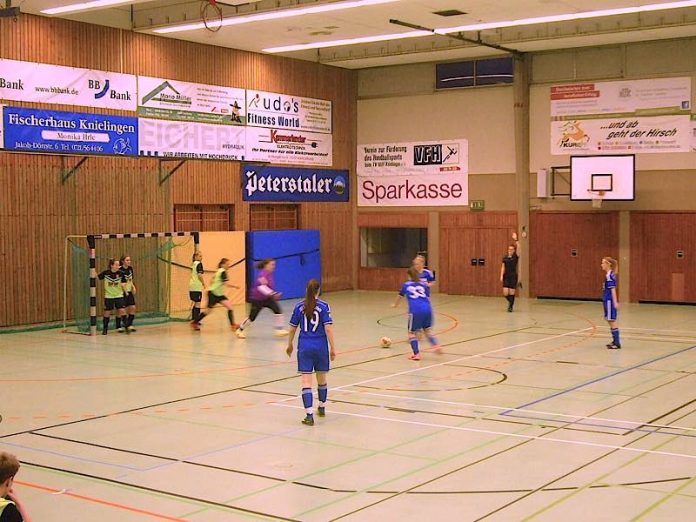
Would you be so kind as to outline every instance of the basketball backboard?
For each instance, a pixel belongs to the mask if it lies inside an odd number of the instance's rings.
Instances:
[[[574,201],[587,201],[597,199],[620,201],[631,201],[635,199],[635,155],[594,155],[592,156],[571,156],[570,189],[570,199]]]

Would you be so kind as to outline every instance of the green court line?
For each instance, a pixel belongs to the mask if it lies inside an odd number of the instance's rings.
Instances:
[[[693,477],[672,491],[666,494],[662,493],[665,496],[651,505],[630,520],[635,521],[639,520],[647,515],[669,500],[678,495],[679,495],[679,492],[688,486],[696,482],[696,477]]]
[[[541,509],[524,518],[521,522],[526,522],[537,516],[542,514],[548,511],[580,493],[585,491],[590,487],[619,470],[624,468],[649,455],[648,453],[641,453],[608,472],[603,474],[591,481],[573,491],[550,503]],[[656,451],[680,437],[678,434],[662,442],[655,446],[650,448],[651,451]],[[626,447],[654,434],[652,433],[647,433],[631,441],[627,442]],[[605,454],[602,459],[621,450],[613,449]],[[677,418],[673,422],[678,421],[694,413],[689,411],[689,413]]]
[[[200,502],[189,498],[180,497],[174,493],[158,492],[147,489],[143,489],[136,485],[130,485],[125,483],[85,476],[77,474],[68,470],[61,470],[23,462],[22,465],[48,474],[63,476],[67,476],[74,480],[78,480],[82,482],[102,485],[103,486],[135,492],[144,496],[170,500],[194,506],[206,506],[206,510],[214,510],[222,512],[226,512],[233,511],[237,514],[242,515],[253,520],[275,520],[272,516],[265,517],[260,515],[255,515],[238,510],[231,506],[227,509],[220,506],[212,506],[204,502]],[[71,489],[68,491],[75,491]]]

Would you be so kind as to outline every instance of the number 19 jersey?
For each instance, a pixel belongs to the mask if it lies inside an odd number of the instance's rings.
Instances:
[[[298,303],[294,309],[290,321],[290,326],[299,328],[299,335],[298,350],[309,349],[327,349],[328,345],[328,341],[325,329],[325,325],[333,324],[329,304],[317,298],[316,306],[312,315],[309,319],[305,314],[305,307],[304,302]]]

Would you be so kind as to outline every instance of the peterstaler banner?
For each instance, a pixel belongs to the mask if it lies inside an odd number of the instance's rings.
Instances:
[[[551,122],[552,154],[587,153],[605,153],[609,154],[624,153],[690,152],[691,148],[692,135],[690,116],[677,116],[640,117],[617,119],[599,119],[556,121]]]
[[[109,155],[130,156],[137,155],[138,131],[138,120],[134,117],[89,114],[10,107],[3,107],[4,149],[20,152],[92,155]]]
[[[451,206],[468,204],[468,141],[464,139],[449,140],[359,145],[357,166],[358,188],[358,206]]]
[[[243,160],[245,156],[245,128],[239,126],[158,120],[141,118],[138,149],[141,156],[218,160]]]
[[[551,153],[558,155],[579,152],[605,153],[637,152],[641,153],[690,152],[689,119],[691,112],[691,79],[687,77],[642,80],[630,80],[551,86],[550,91],[551,129]]]
[[[247,124],[251,126],[305,131],[323,133],[332,133],[332,106],[331,101],[260,91],[248,90],[247,95]]]
[[[245,90],[236,88],[192,83],[139,76],[138,80],[138,115],[143,117],[174,120],[239,125],[246,124],[245,99]]]
[[[30,62],[0,59],[0,99],[51,104],[60,104],[131,111],[135,111],[137,106],[136,87],[136,77],[132,75]]]
[[[245,160],[279,164],[328,166],[332,166],[332,136],[328,134],[322,134],[299,131],[246,127],[246,151]]]
[[[291,168],[243,164],[242,169],[243,200],[255,202],[349,202],[349,171],[345,170],[312,169],[302,168]]]

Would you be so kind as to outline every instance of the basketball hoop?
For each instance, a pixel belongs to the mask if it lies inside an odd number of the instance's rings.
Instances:
[[[596,190],[588,189],[588,193],[590,193],[592,198],[592,208],[601,208],[602,204],[606,191],[602,190]]]

